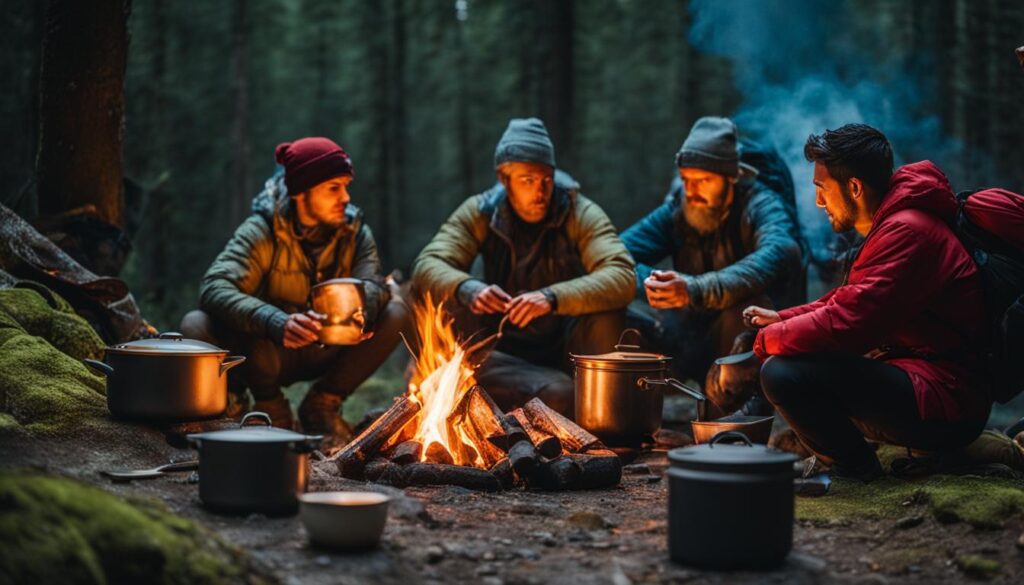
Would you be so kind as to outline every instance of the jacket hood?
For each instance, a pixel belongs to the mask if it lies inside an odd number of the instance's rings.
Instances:
[[[873,218],[875,224],[892,214],[905,209],[917,209],[928,212],[949,224],[954,224],[958,208],[955,195],[945,174],[932,161],[921,161],[900,167],[894,174],[889,183],[889,188]]]

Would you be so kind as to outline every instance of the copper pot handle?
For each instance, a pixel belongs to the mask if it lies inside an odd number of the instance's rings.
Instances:
[[[246,356],[229,356],[221,363],[219,371],[219,375],[223,375],[231,368],[241,364],[246,360]]]
[[[82,359],[83,363],[100,374],[108,377],[114,373],[114,368],[104,362],[92,359]]]
[[[621,332],[618,342],[614,345],[614,349],[618,351],[631,350],[639,350],[641,346],[637,345],[623,344],[623,340],[627,334],[631,332],[636,335],[638,341],[643,338],[639,330],[634,328],[626,328]]]

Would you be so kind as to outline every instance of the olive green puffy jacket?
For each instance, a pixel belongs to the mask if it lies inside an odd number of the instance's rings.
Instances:
[[[280,343],[288,314],[307,310],[310,290],[314,284],[333,278],[351,277],[363,280],[366,294],[366,312],[368,325],[374,323],[378,311],[387,302],[389,294],[381,276],[380,260],[370,228],[363,223],[361,210],[350,204],[346,210],[346,222],[322,251],[315,267],[302,248],[290,214],[291,202],[279,173],[267,181],[265,188],[253,201],[253,214],[242,223],[203,277],[200,292],[200,308],[235,330],[245,333],[266,336]]]
[[[414,285],[419,293],[429,292],[434,299],[445,299],[455,295],[464,305],[468,300],[467,289],[473,292],[484,286],[468,273],[477,255],[482,257],[486,282],[503,286],[511,280],[535,289],[545,287],[555,295],[556,314],[574,316],[624,308],[634,297],[634,263],[606,214],[596,203],[557,183],[553,197],[554,216],[543,229],[556,232],[550,236],[540,235],[528,256],[534,258],[530,274],[518,277],[514,273],[521,271],[524,260],[511,251],[510,228],[512,211],[500,184],[485,192],[471,197],[458,207],[416,259],[412,276]]]

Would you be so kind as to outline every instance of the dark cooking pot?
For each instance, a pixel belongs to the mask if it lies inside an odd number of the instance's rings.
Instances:
[[[667,377],[669,356],[639,351],[639,346],[621,344],[621,337],[613,352],[595,355],[569,355],[575,365],[575,422],[611,446],[631,446],[639,444],[644,438],[652,435],[661,427],[663,400],[663,389],[667,386],[676,388],[703,402],[704,395],[687,387],[677,380]],[[628,329],[622,333],[637,332],[634,329]]]
[[[103,362],[90,359],[83,360],[86,365],[107,377],[107,407],[116,418],[167,421],[186,421],[214,417],[224,412],[227,404],[227,370],[245,361],[244,356],[228,356],[229,352],[206,342],[182,338],[181,333],[161,333],[158,338],[138,340],[107,347]]]
[[[205,507],[218,512],[238,514],[257,513],[272,515],[294,514],[298,507],[297,496],[306,491],[308,476],[308,456],[321,442],[323,436],[310,436],[272,427],[270,416],[262,412],[252,412],[244,416],[237,429],[188,434],[187,439],[199,451],[199,496]],[[267,426],[244,426],[251,417],[261,419]]]
[[[741,433],[730,431],[718,434],[707,444],[669,450],[669,525],[668,546],[672,561],[699,567],[719,569],[743,569],[768,568],[779,564],[791,550],[794,512],[793,463],[798,459],[795,455],[752,443]],[[739,438],[744,444],[726,444],[719,442],[727,438]]]

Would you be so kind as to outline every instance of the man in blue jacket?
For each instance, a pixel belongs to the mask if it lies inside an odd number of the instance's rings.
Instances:
[[[647,298],[657,324],[645,328],[645,339],[656,350],[672,356],[675,375],[703,380],[714,357],[749,349],[754,337],[743,324],[742,309],[765,301],[777,309],[804,302],[805,282],[803,256],[792,198],[792,180],[787,169],[775,152],[750,142],[738,143],[736,125],[727,118],[705,117],[698,120],[675,157],[679,175],[664,203],[624,232],[621,238],[637,263],[637,298]],[[715,396],[711,387],[712,399],[727,412],[739,408],[750,396]],[[672,270],[657,270],[652,266],[671,258]],[[759,163],[758,169],[746,161]]]

